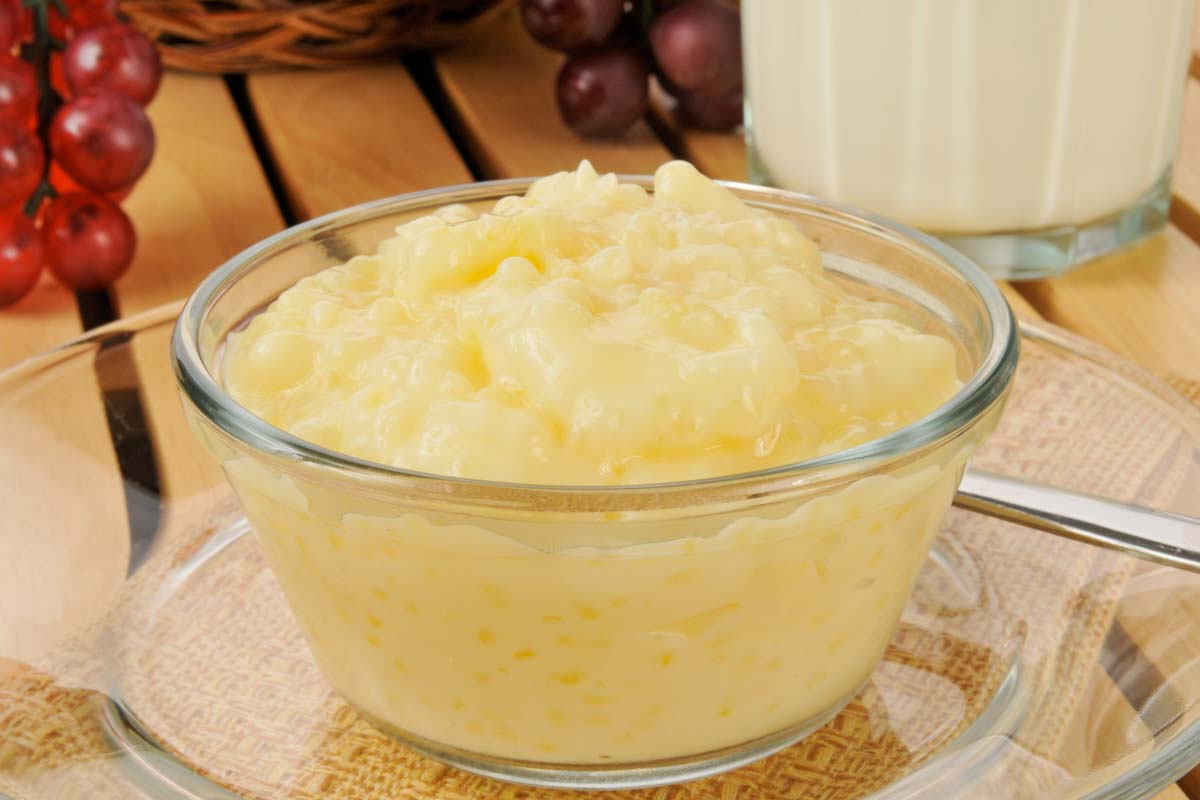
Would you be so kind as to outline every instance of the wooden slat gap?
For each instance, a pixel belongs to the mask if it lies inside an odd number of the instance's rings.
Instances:
[[[485,165],[479,160],[479,149],[471,140],[470,129],[458,112],[456,105],[449,96],[445,85],[437,71],[433,58],[427,53],[415,53],[405,56],[402,60],[454,147],[473,179],[477,181],[498,177],[500,173],[495,169],[485,169]]]
[[[1170,222],[1194,241],[1200,243],[1200,210],[1180,196],[1176,195],[1172,197],[1169,213]]]
[[[248,94],[245,75],[237,74],[225,76],[225,81],[238,113],[267,181],[272,196],[287,227],[297,223],[301,218],[296,209],[297,205],[294,199],[290,196],[282,179],[278,160],[269,145]]]
[[[651,105],[645,117],[646,122],[657,137],[676,159],[682,159],[697,164],[697,158],[687,144],[694,138],[688,135],[693,132],[681,126],[675,118],[664,93],[656,84],[652,87]],[[726,176],[709,176],[724,179]]]
[[[114,301],[109,290],[75,292],[75,301],[81,324],[84,331],[88,331],[113,321],[117,318]]]

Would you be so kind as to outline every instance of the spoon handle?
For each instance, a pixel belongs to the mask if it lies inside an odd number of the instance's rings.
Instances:
[[[991,516],[1093,545],[1119,551],[1139,558],[1185,570],[1200,572],[1200,518],[1160,511],[1031,482],[995,473],[971,468],[966,471],[954,501],[955,505]]]

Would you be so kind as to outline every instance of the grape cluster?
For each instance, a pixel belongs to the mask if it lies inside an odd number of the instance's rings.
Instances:
[[[129,268],[136,244],[135,229],[118,204],[147,169],[155,148],[154,132],[143,108],[155,95],[162,75],[161,62],[153,43],[137,30],[116,20],[116,0],[0,0],[0,307],[14,303],[34,287],[44,267],[73,290],[97,290],[108,286]]]
[[[728,130],[742,123],[742,86],[740,20],[737,10],[721,0],[521,0],[522,19],[529,34],[540,44],[569,54],[557,77],[556,92],[558,107],[565,123],[583,136],[618,136],[646,113],[651,74],[676,101],[676,110],[684,122],[704,129]]]

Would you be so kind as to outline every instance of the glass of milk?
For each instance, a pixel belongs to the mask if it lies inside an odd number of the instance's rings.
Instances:
[[[748,135],[751,179],[863,207],[941,236],[1000,277],[1051,276],[1155,232],[1165,224],[1190,48],[1195,0],[742,0]]]

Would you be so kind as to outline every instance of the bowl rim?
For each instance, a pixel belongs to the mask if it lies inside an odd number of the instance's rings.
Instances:
[[[206,310],[237,280],[253,271],[260,260],[303,239],[398,212],[489,199],[522,192],[539,177],[519,177],[457,184],[386,197],[338,210],[286,228],[233,256],[207,276],[185,302],[171,337],[172,368],[183,396],[216,427],[248,447],[291,461],[313,463],[375,478],[486,490],[494,500],[497,492],[511,492],[528,501],[530,494],[621,495],[709,489],[766,480],[793,479],[789,485],[807,484],[827,468],[901,458],[961,430],[1004,397],[1016,369],[1020,339],[1014,314],[995,281],[967,256],[935,238],[886,217],[851,206],[802,193],[741,182],[715,181],[745,200],[760,204],[781,201],[804,206],[800,213],[835,215],[925,248],[960,274],[981,301],[992,329],[992,339],[976,370],[956,393],[922,417],[886,435],[834,453],[745,472],[678,481],[621,485],[535,484],[443,475],[387,465],[328,449],[269,424],[235,401],[209,372],[200,354],[199,337]],[[653,187],[652,175],[618,174],[618,180]]]

